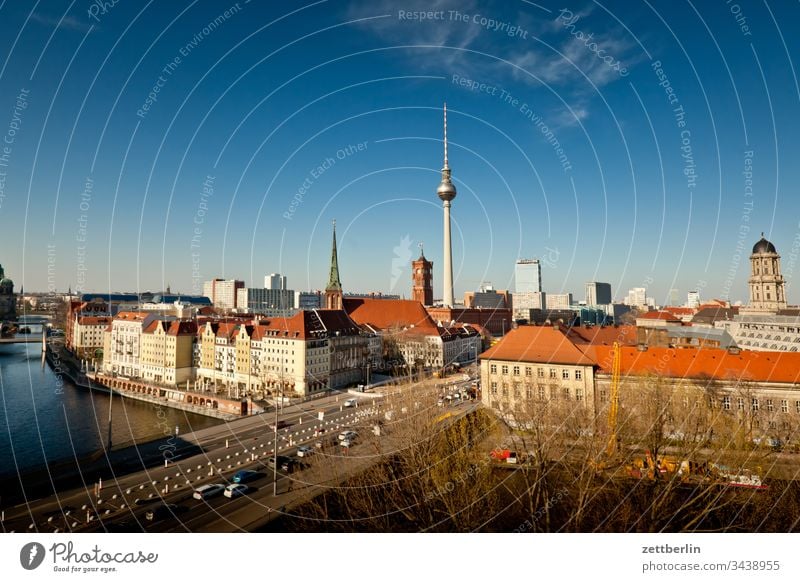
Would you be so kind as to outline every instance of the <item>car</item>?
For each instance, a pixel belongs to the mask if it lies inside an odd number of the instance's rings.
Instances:
[[[325,433],[327,429],[323,428],[319,428],[314,431],[314,437],[317,437]]]
[[[277,466],[279,470],[287,472],[291,472],[295,469],[297,465],[297,461],[293,458],[281,455],[277,455]],[[269,467],[274,470],[275,466],[275,457],[269,457],[267,463]]]
[[[178,509],[177,505],[169,503],[161,503],[160,505],[146,512],[145,517],[148,521],[154,521],[174,515]]]
[[[246,494],[249,489],[248,486],[241,483],[235,483],[227,486],[224,492],[224,496],[228,498],[235,498]]]
[[[354,398],[353,398],[346,400],[344,403],[344,407],[356,407],[358,401]]]
[[[340,441],[339,442],[340,446],[346,448],[352,447],[351,446],[355,443],[354,439],[346,438]]]
[[[258,475],[257,471],[247,470],[240,470],[234,474],[233,479],[232,478],[233,483],[243,483],[255,479]]]
[[[288,457],[281,455],[277,455],[277,459],[275,456],[270,456],[267,461],[267,463],[270,468],[274,468],[276,464],[276,459],[277,461],[277,465],[279,468],[287,461]]]
[[[351,430],[345,430],[338,435],[338,440],[341,441],[346,439],[351,440],[353,440],[357,435],[357,433]]]
[[[310,456],[314,453],[314,449],[310,446],[305,445],[305,446],[298,447],[297,452],[297,456],[300,457],[306,457]]]
[[[287,427],[291,424],[289,422],[284,420],[281,420],[277,422],[277,427],[275,422],[269,424],[270,429],[275,430],[279,430]]]
[[[439,400],[438,398],[437,405],[438,407],[442,407],[444,404],[444,400],[440,398]]]
[[[208,484],[198,487],[193,494],[193,498],[197,500],[202,500],[214,497],[223,493],[225,486],[224,484],[216,483],[214,484]]]

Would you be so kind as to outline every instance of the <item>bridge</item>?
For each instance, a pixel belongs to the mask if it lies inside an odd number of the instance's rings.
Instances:
[[[47,335],[46,331],[49,318],[41,317],[23,317],[17,320],[3,321],[1,325],[4,331],[9,326],[14,326],[18,328],[17,332],[7,336],[0,336],[0,345],[5,344],[34,343],[44,343],[45,339]],[[28,329],[23,334],[19,331],[24,329]]]

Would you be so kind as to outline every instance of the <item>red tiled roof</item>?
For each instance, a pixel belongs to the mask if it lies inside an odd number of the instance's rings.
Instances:
[[[148,317],[151,313],[143,311],[121,311],[115,316],[115,320],[142,321]]]
[[[78,325],[107,325],[112,319],[110,316],[78,316]]]
[[[630,325],[622,325],[620,326],[594,326],[589,328],[576,326],[564,330],[565,335],[576,345],[587,344],[613,345],[614,341],[622,344],[633,345],[637,345],[637,335],[636,326]]]
[[[259,320],[252,329],[251,338],[257,341],[270,336],[292,339],[310,339],[314,337],[323,337],[338,333],[346,335],[358,335],[361,331],[360,326],[341,310],[316,309],[318,310],[304,310],[288,318],[282,317]]]
[[[413,300],[391,300],[385,299],[351,298],[344,297],[343,302],[343,307],[350,317],[358,324],[368,324],[376,328],[383,330],[411,328],[421,333],[438,334],[438,327],[421,303]]]
[[[636,316],[636,319],[657,320],[676,321],[680,321],[674,315],[666,311],[651,311],[644,314]]]
[[[676,378],[731,380],[740,380],[760,382],[800,383],[800,352],[759,352],[743,350],[737,354],[730,353],[726,350],[705,348],[691,350],[650,347],[644,352],[632,347],[622,347],[620,366],[622,375],[643,375],[652,374]],[[612,346],[586,346],[583,351],[597,363],[600,373],[610,374],[613,361]]]
[[[499,342],[481,355],[481,359],[493,359],[511,361],[552,363],[578,365],[590,365],[594,363],[560,331],[550,326],[529,326],[520,326],[511,331]]]
[[[696,313],[697,309],[688,307],[668,306],[661,310],[672,314],[676,316],[685,315],[692,315]]]

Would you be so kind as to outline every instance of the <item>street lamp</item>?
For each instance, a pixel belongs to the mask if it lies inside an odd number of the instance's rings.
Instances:
[[[278,404],[276,400],[274,405],[275,409],[273,451],[273,496],[277,497],[277,462],[278,440],[278,421],[279,417],[278,412]],[[280,351],[280,400],[282,404],[283,396],[284,368],[284,360],[283,351],[281,348]]]

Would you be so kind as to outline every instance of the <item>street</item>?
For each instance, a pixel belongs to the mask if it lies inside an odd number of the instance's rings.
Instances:
[[[380,393],[338,394],[286,408],[280,415],[278,435],[278,454],[293,456],[299,446],[323,440],[324,448],[316,448],[310,457],[298,459],[305,467],[288,474],[277,470],[277,496],[273,496],[273,469],[267,463],[273,455],[274,415],[270,413],[249,417],[181,436],[181,446],[160,445],[167,463],[124,475],[109,474],[101,483],[83,481],[83,485],[43,499],[34,500],[4,509],[3,531],[214,531],[248,531],[256,528],[371,465],[401,445],[392,441],[393,425],[416,415],[441,416],[442,409],[436,406],[446,381],[427,381],[401,387],[384,387]],[[230,499],[222,496],[200,501],[191,498],[194,489],[206,483],[229,484],[234,473],[242,469],[257,470],[258,476],[247,483],[249,489],[244,497]],[[162,503],[177,504],[175,514],[149,522],[144,515]],[[477,401],[449,405],[448,423],[476,409]],[[344,428],[356,430],[359,436],[353,446],[346,448],[333,443]],[[469,380],[451,381],[460,391],[469,384]],[[346,407],[344,401],[356,399],[356,406]],[[380,435],[373,434],[374,426],[380,426]]]

